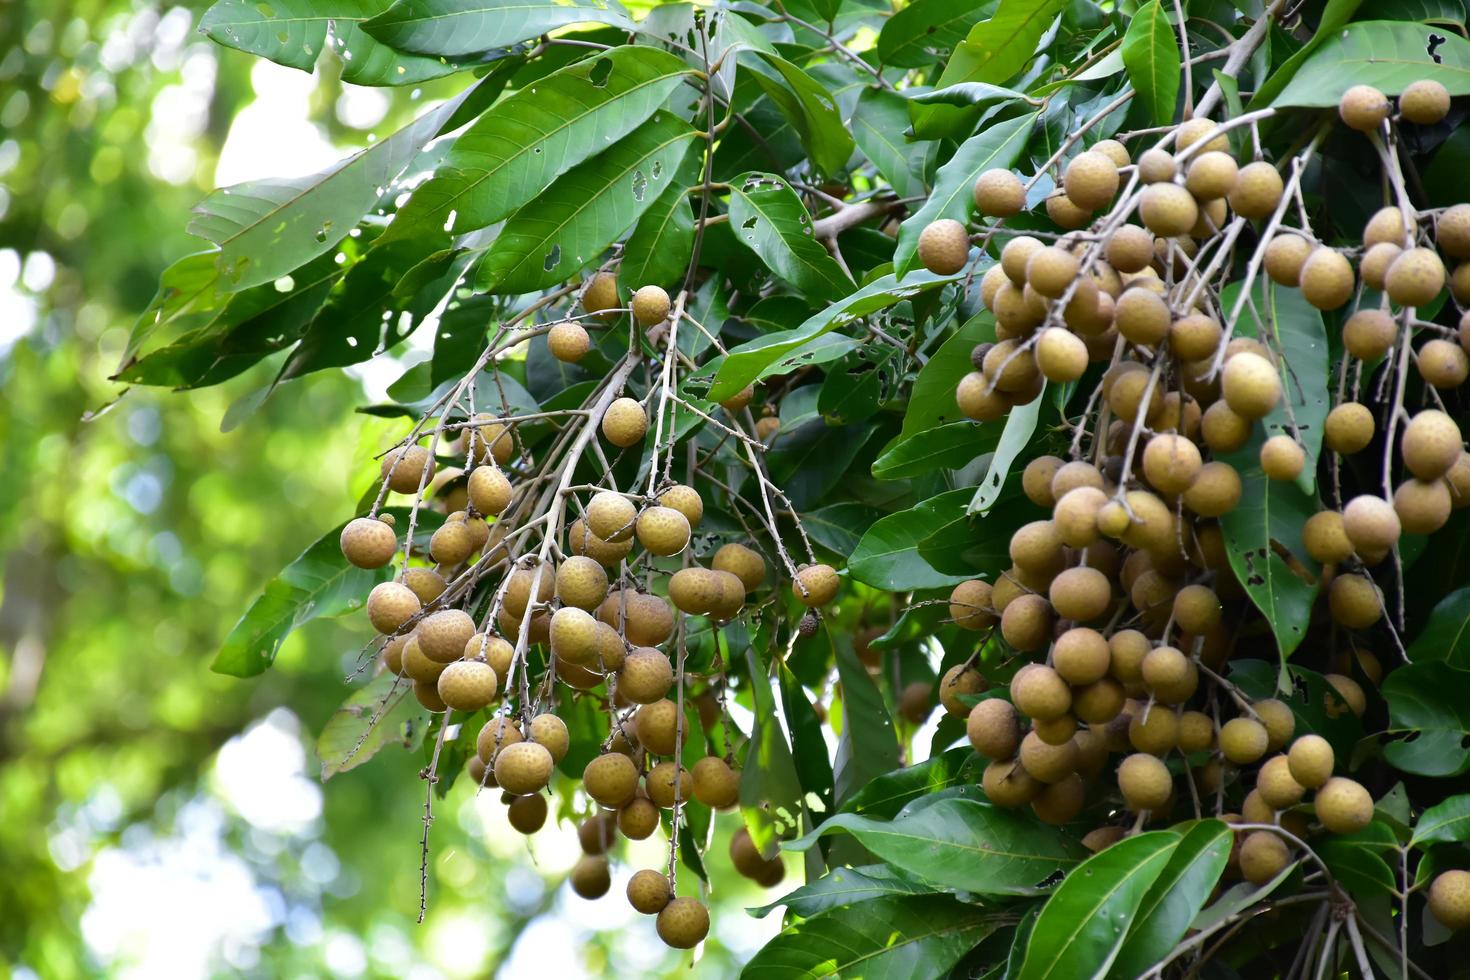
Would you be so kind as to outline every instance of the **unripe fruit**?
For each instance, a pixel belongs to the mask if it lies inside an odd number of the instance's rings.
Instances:
[[[447,521],[431,535],[429,550],[433,560],[443,566],[452,567],[466,560],[472,552],[474,543],[472,534],[465,523],[461,521]]]
[[[496,695],[498,681],[495,671],[488,664],[477,661],[459,661],[448,665],[438,678],[437,687],[440,698],[448,708],[462,712],[474,712],[490,704]]]
[[[1016,710],[1011,704],[999,698],[990,698],[979,702],[969,711],[966,724],[969,741],[976,751],[989,758],[1002,760],[1012,758],[1018,749],[1021,737]]]
[[[357,567],[370,569],[383,567],[391,561],[397,549],[397,537],[392,527],[380,519],[363,517],[352,520],[342,530],[339,543],[343,554],[351,564]]]
[[[1283,195],[1284,188],[1283,181],[1275,166],[1264,161],[1256,161],[1239,169],[1229,193],[1229,205],[1241,217],[1254,220],[1266,218],[1275,212]]]
[[[573,891],[580,897],[590,900],[600,898],[608,892],[611,883],[608,859],[604,856],[594,856],[584,855],[574,866],[568,877]]]
[[[1126,757],[1119,766],[1117,774],[1119,787],[1129,809],[1138,812],[1158,809],[1167,803],[1172,793],[1172,778],[1165,764],[1156,757],[1143,753],[1136,753]]]
[[[629,881],[626,892],[630,905],[641,914],[651,915],[659,913],[669,904],[671,896],[671,888],[668,878],[662,873],[649,869],[642,869],[635,873]]]
[[[1090,149],[1078,155],[1067,166],[1063,176],[1063,187],[1067,196],[1074,205],[1083,210],[1094,211],[1109,203],[1117,192],[1119,181],[1117,166],[1109,156]]]
[[[1385,288],[1391,300],[1400,306],[1417,307],[1429,304],[1444,287],[1446,274],[1443,262],[1432,249],[1417,247],[1403,251],[1388,268],[1385,278]]]
[[[1049,590],[1049,598],[1058,616],[1080,623],[1090,622],[1102,616],[1109,608],[1112,598],[1112,583],[1100,570],[1088,567],[1075,567],[1063,571],[1053,581]]]
[[[1372,797],[1364,787],[1354,780],[1343,777],[1332,777],[1317,791],[1313,802],[1318,821],[1329,831],[1341,834],[1353,833],[1365,827],[1372,820],[1374,807]]]
[[[1265,727],[1260,722],[1250,718],[1238,717],[1230,720],[1222,726],[1219,738],[1222,754],[1230,761],[1238,765],[1249,765],[1261,759],[1268,749],[1268,737]]]
[[[656,285],[645,285],[637,290],[632,297],[631,304],[633,315],[639,324],[645,327],[651,327],[665,320],[669,315],[671,307],[670,297],[664,289]]]
[[[840,580],[835,570],[824,564],[813,564],[799,569],[792,587],[793,594],[799,603],[812,608],[826,605],[835,599],[840,585]]]
[[[702,498],[694,488],[681,484],[674,484],[659,492],[657,496],[658,504],[678,511],[684,515],[691,528],[697,527],[702,519],[704,511]]]
[[[1264,267],[1269,277],[1278,284],[1295,287],[1299,285],[1302,269],[1308,257],[1316,247],[1302,236],[1294,233],[1283,233],[1275,236],[1267,246],[1264,256]]]
[[[973,191],[974,203],[980,214],[998,217],[1010,217],[1020,212],[1025,206],[1025,189],[1018,176],[1008,169],[994,168],[984,172],[977,178]]]
[[[710,923],[708,910],[697,899],[690,897],[680,897],[672,900],[657,914],[656,931],[665,944],[676,949],[690,949],[702,942],[708,933]]]
[[[1441,925],[1452,931],[1458,931],[1470,926],[1470,872],[1458,869],[1449,869],[1438,874],[1431,884],[1428,894],[1428,909]]]
[[[618,830],[626,837],[632,840],[644,840],[651,836],[661,823],[659,808],[650,800],[645,797],[635,797],[618,810]]]
[[[1436,480],[1446,475],[1463,453],[1461,430],[1455,420],[1442,411],[1427,409],[1417,413],[1404,428],[1400,448],[1405,466],[1420,480]]]
[[[917,246],[917,253],[920,261],[928,271],[936,275],[946,276],[956,274],[966,266],[969,256],[970,245],[968,232],[963,224],[953,219],[941,218],[929,224],[921,231]]]
[[[988,583],[977,579],[958,584],[954,587],[949,598],[949,615],[959,627],[969,630],[981,630],[994,625],[997,619],[991,608],[992,586]]]
[[[1343,525],[1345,533],[1357,552],[1361,555],[1385,552],[1397,543],[1401,535],[1401,523],[1391,504],[1376,496],[1365,494],[1352,499],[1343,509]]]
[[[695,762],[692,768],[693,795],[699,802],[716,810],[723,810],[732,807],[738,802],[740,778],[722,758],[707,755]]]
[[[1157,236],[1168,238],[1184,235],[1191,231],[1199,217],[1199,208],[1193,196],[1184,188],[1172,183],[1154,183],[1144,188],[1140,198],[1139,213],[1144,225]]]
[[[1392,108],[1391,104],[1381,91],[1369,85],[1356,85],[1349,88],[1341,97],[1338,108],[1342,121],[1351,128],[1364,132],[1376,130],[1387,117]]]
[[[717,550],[711,562],[712,568],[718,571],[733,573],[741,581],[747,593],[759,588],[765,578],[765,562],[759,553],[741,543],[729,543]]]
[[[1072,694],[1068,685],[1053,668],[1038,664],[1027,664],[1013,678],[1011,684],[1011,697],[1016,709],[1034,720],[1041,721],[1055,720],[1066,714],[1071,706]]]
[[[576,363],[586,355],[590,348],[590,338],[585,328],[579,324],[571,322],[562,322],[553,326],[547,334],[548,349],[555,359],[564,363]]]
[[[1335,763],[1335,755],[1330,744],[1319,735],[1309,734],[1300,737],[1293,742],[1288,753],[1288,765],[1293,779],[1307,789],[1315,789],[1322,786],[1331,778]]]
[[[1470,357],[1460,345],[1444,339],[1436,338],[1425,343],[1416,353],[1416,363],[1420,376],[1428,383],[1439,389],[1458,388],[1470,375]]]
[[[620,695],[635,703],[646,705],[661,700],[673,684],[673,669],[668,657],[661,652],[650,647],[639,647],[628,654],[618,674],[617,690]]]
[[[618,314],[614,312],[620,307],[615,274],[600,271],[588,280],[582,292],[580,300],[583,309],[588,313],[601,314],[597,319],[606,320],[615,319]]]
[[[617,752],[607,752],[590,761],[583,772],[583,789],[595,801],[607,807],[620,807],[632,800],[638,784],[638,768],[629,757]]]
[[[1200,202],[1223,198],[1235,184],[1239,170],[1235,160],[1227,152],[1211,151],[1194,156],[1187,169],[1185,187]]]
[[[960,664],[952,667],[944,673],[938,684],[938,692],[941,703],[948,713],[957,717],[967,717],[971,707],[960,700],[960,696],[978,694],[986,688],[985,678],[979,672]]]
[[[502,747],[495,760],[494,770],[497,783],[508,792],[518,796],[534,793],[545,787],[549,780],[554,764],[551,754],[545,747],[534,743],[522,741]]]
[[[544,826],[548,812],[548,802],[540,793],[514,797],[507,808],[507,818],[512,828],[523,835],[528,836],[537,832]]]
[[[1319,247],[1308,256],[1300,270],[1300,287],[1303,298],[1318,309],[1329,310],[1340,308],[1351,298],[1354,286],[1354,274],[1350,263],[1342,254],[1331,248]]]
[[[1300,443],[1290,435],[1278,434],[1267,439],[1262,445],[1260,452],[1260,462],[1264,473],[1269,479],[1281,481],[1295,480],[1301,473],[1305,466],[1306,459],[1304,450]]]
[[[1357,402],[1344,402],[1331,409],[1326,418],[1324,428],[1324,444],[1333,451],[1343,455],[1350,455],[1361,451],[1370,444],[1375,430],[1375,422],[1372,414],[1367,407]]]
[[[1251,352],[1243,352],[1229,358],[1225,363],[1222,378],[1222,396],[1231,410],[1246,420],[1264,417],[1279,403],[1282,392],[1281,378],[1275,366],[1259,355]]]
[[[640,544],[652,554],[664,557],[677,555],[688,546],[691,532],[689,522],[681,512],[670,507],[655,506],[646,509],[638,515],[635,525],[635,533]]]
[[[1260,830],[1247,834],[1240,847],[1239,862],[1242,876],[1252,884],[1263,885],[1270,881],[1286,867],[1290,860],[1290,852],[1284,841],[1273,831]]]
[[[641,404],[629,397],[616,398],[608,407],[601,422],[602,433],[609,442],[621,448],[628,448],[642,442],[648,427],[648,418]]]
[[[384,634],[395,634],[406,622],[420,611],[421,605],[417,596],[405,585],[395,582],[381,582],[371,590],[366,603],[367,614],[370,622],[377,631]]]

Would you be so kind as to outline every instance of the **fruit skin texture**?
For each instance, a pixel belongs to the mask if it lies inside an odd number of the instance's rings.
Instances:
[[[1238,215],[1252,220],[1265,218],[1274,212],[1280,201],[1284,188],[1283,181],[1275,166],[1265,161],[1257,161],[1240,168],[1228,198],[1230,206]]]
[[[393,528],[380,519],[362,517],[352,520],[342,530],[339,543],[344,556],[356,567],[369,569],[383,567],[391,561],[397,549],[397,538]]]
[[[512,487],[503,473],[493,466],[479,466],[471,473],[467,483],[467,490],[470,502],[478,513],[487,516],[498,516],[507,508],[512,496]]]
[[[992,759],[1002,760],[1011,758],[1018,749],[1021,738],[1016,711],[1012,705],[1000,698],[992,698],[978,702],[970,711],[967,721],[967,734],[972,745],[978,752]]]
[[[611,320],[617,318],[618,312],[602,312],[616,310],[620,305],[615,274],[607,272],[599,272],[589,279],[581,294],[581,304],[585,312],[599,314],[598,319]]]
[[[638,768],[628,756],[615,752],[607,752],[590,761],[583,772],[583,786],[588,795],[597,802],[609,807],[620,807],[632,799],[637,789],[638,777]]]
[[[1300,276],[1300,286],[1303,297],[1312,305],[1319,309],[1329,310],[1341,308],[1353,294],[1354,280],[1352,266],[1345,257],[1334,249],[1319,247],[1310,255],[1302,266]]]
[[[1282,392],[1281,379],[1276,367],[1259,354],[1247,351],[1232,356],[1226,361],[1222,377],[1222,395],[1230,409],[1247,419],[1256,419],[1268,414],[1279,403]]]
[[[647,327],[655,325],[667,318],[671,307],[670,297],[664,289],[655,285],[647,285],[638,289],[632,297],[631,306],[635,318],[640,325]]]
[[[937,275],[952,275],[963,269],[968,261],[970,244],[968,233],[964,225],[953,219],[943,218],[930,223],[920,233],[917,249],[919,259],[926,269]]]
[[[503,747],[496,759],[494,769],[496,780],[501,787],[514,795],[527,795],[538,791],[547,785],[554,765],[552,755],[544,746],[522,741]]]
[[[1392,107],[1386,96],[1380,90],[1368,85],[1355,85],[1344,93],[1339,103],[1339,114],[1343,122],[1351,128],[1364,132],[1376,130],[1387,117]]]
[[[741,581],[747,593],[751,592],[760,587],[764,580],[766,572],[765,561],[759,553],[741,543],[731,543],[722,546],[715,554],[710,565],[714,570],[729,572],[736,575]]]
[[[981,214],[999,217],[1010,217],[1020,212],[1025,207],[1025,190],[1018,176],[1009,170],[995,168],[984,172],[977,178],[973,192],[975,205]]]
[[[1117,191],[1119,182],[1117,167],[1111,158],[1102,153],[1090,150],[1080,154],[1069,163],[1064,173],[1063,184],[1067,197],[1078,207],[1091,212],[1110,202]]]
[[[710,920],[707,908],[693,897],[680,897],[669,902],[658,914],[656,921],[656,931],[665,944],[675,949],[691,949],[708,935]]]
[[[568,877],[574,893],[585,899],[596,899],[606,894],[611,885],[608,860],[605,856],[596,856],[584,855],[573,868]]]
[[[476,661],[461,661],[448,665],[438,679],[437,688],[440,697],[449,709],[464,712],[472,712],[486,706],[494,699],[497,688],[497,679],[494,669],[485,663]]]
[[[694,797],[700,802],[714,809],[723,810],[732,807],[738,802],[739,788],[739,777],[724,760],[714,756],[707,756],[695,762],[691,769]]]
[[[1172,778],[1166,765],[1156,757],[1143,753],[1136,753],[1126,757],[1118,767],[1118,784],[1130,810],[1137,812],[1156,809],[1163,806],[1169,798],[1172,790]]]
[[[992,587],[989,583],[979,580],[971,580],[959,584],[954,587],[949,598],[949,613],[956,625],[968,630],[981,630],[993,625],[997,618],[991,610]]]
[[[1253,884],[1264,884],[1276,876],[1286,865],[1290,859],[1290,853],[1286,844],[1275,832],[1261,830],[1250,833],[1240,845],[1240,864],[1242,875]]]
[[[1185,188],[1169,183],[1155,183],[1146,187],[1141,196],[1139,212],[1145,226],[1156,235],[1165,238],[1172,238],[1186,234],[1194,227],[1199,215],[1199,208],[1194,198]]]
[[[621,495],[610,491],[599,491],[589,502],[585,517],[587,529],[593,534],[607,542],[618,543],[627,541],[633,536],[637,510],[633,503]]]
[[[408,494],[417,493],[422,478],[425,486],[433,478],[436,465],[427,448],[417,445],[395,448],[383,457],[380,469],[381,474],[388,482],[389,488],[395,492]],[[425,476],[424,471],[426,463],[428,468]]]
[[[1317,791],[1314,801],[1314,807],[1318,819],[1329,831],[1342,834],[1352,833],[1362,829],[1373,819],[1373,799],[1363,786],[1355,781],[1344,777],[1332,777]]]
[[[1268,749],[1268,736],[1265,728],[1260,722],[1247,718],[1239,717],[1230,720],[1221,728],[1220,737],[1221,750],[1227,759],[1239,765],[1247,765],[1260,759]]]
[[[620,397],[611,403],[604,414],[601,425],[603,433],[610,443],[621,448],[628,448],[642,442],[648,427],[648,418],[642,406],[632,398]]]
[[[1431,884],[1428,895],[1428,906],[1430,911],[1441,924],[1452,931],[1458,931],[1470,925],[1470,871],[1452,869],[1440,873]]]
[[[547,335],[548,349],[555,359],[564,363],[577,363],[590,350],[590,338],[585,328],[575,323],[565,322],[554,325]]]
[[[1461,432],[1457,423],[1447,413],[1427,408],[1419,412],[1405,425],[1400,447],[1405,466],[1417,477],[1423,480],[1435,480],[1447,474],[1463,451]]]
[[[1399,98],[1399,112],[1408,121],[1423,125],[1433,125],[1443,120],[1447,114],[1450,106],[1450,97],[1445,87],[1439,82],[1428,79],[1422,79],[1412,83],[1404,89]]]
[[[1403,251],[1389,266],[1385,278],[1385,288],[1392,300],[1402,306],[1418,307],[1430,303],[1444,287],[1446,278],[1445,268],[1438,255],[1432,249],[1417,247]]]
[[[420,600],[408,587],[396,582],[382,582],[371,590],[366,603],[367,614],[373,627],[383,634],[393,634],[421,609]]]
[[[799,569],[792,589],[797,601],[803,605],[813,608],[828,604],[835,598],[840,586],[840,580],[835,570],[824,564],[815,564]]]
[[[642,869],[635,873],[629,881],[626,892],[630,905],[640,913],[650,915],[659,913],[669,904],[671,891],[669,881],[662,873],[649,869]]]
[[[1288,753],[1288,763],[1292,777],[1300,784],[1309,789],[1319,788],[1331,778],[1335,762],[1333,749],[1325,739],[1315,734],[1308,734],[1297,739],[1292,745]]]

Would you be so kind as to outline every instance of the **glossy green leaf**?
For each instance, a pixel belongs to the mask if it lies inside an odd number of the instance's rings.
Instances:
[[[855,549],[861,538],[862,533],[879,518],[880,512],[861,503],[853,502],[841,502],[802,513],[802,519],[809,536],[819,545],[845,558]]]
[[[1125,941],[1123,922],[1131,922],[1149,890],[1166,867],[1181,838],[1170,831],[1156,831],[1125,838],[1089,858],[1069,873],[1044,905],[1031,932],[1018,980],[1069,980],[1076,977],[1105,975]]]
[[[1467,11],[1463,0],[1366,0],[1359,12],[1359,20],[1420,21],[1454,26],[1463,29],[1466,23]]]
[[[1461,794],[1448,798],[1424,811],[1415,824],[1411,841],[1412,846],[1420,847],[1442,842],[1462,842],[1470,840],[1470,794]]]
[[[872,474],[879,479],[892,480],[918,476],[944,469],[959,469],[986,453],[994,450],[1001,431],[1000,427],[982,425],[966,420],[927,429],[897,443],[877,458],[872,465]]]
[[[924,430],[964,419],[955,401],[955,392],[960,380],[974,369],[970,354],[976,345],[996,340],[993,314],[983,311],[969,319],[931,355],[928,361],[921,369],[911,389],[903,423],[902,436],[907,437]]]
[[[1274,878],[1260,886],[1246,882],[1240,882],[1225,890],[1216,901],[1201,911],[1191,923],[1190,928],[1197,931],[1204,931],[1212,929],[1241,911],[1261,901],[1272,893],[1296,871],[1296,862],[1291,862]]]
[[[776,702],[768,675],[758,662],[753,647],[747,647],[746,660],[752,679],[751,689],[755,707],[753,729],[742,763],[739,799],[740,808],[753,843],[767,856],[774,856],[777,841],[800,831],[802,822],[802,789],[789,745],[776,715]]]
[[[852,118],[852,134],[857,145],[900,198],[922,195],[925,190],[925,162],[932,147],[928,142],[906,140],[904,133],[908,126],[908,112],[906,101],[900,95],[878,88],[870,88],[863,91]]]
[[[777,667],[782,713],[791,736],[794,765],[804,793],[809,798],[814,794],[828,810],[833,804],[834,778],[822,723],[797,678],[785,662],[778,662]]]
[[[1131,83],[1154,125],[1165,125],[1173,121],[1181,78],[1181,62],[1176,28],[1170,24],[1164,5],[1158,0],[1151,0],[1138,8],[1130,21],[1122,42],[1121,53]]]
[[[823,245],[814,238],[811,218],[800,199],[783,178],[769,174],[748,173],[731,180],[729,219],[736,238],[757,254],[771,271],[813,299],[830,300],[848,294],[855,285]]]
[[[1387,897],[1395,892],[1396,874],[1399,858],[1396,839],[1393,832],[1384,822],[1375,820],[1361,830],[1349,835],[1334,835],[1314,848],[1336,880],[1352,896],[1361,900]]]
[[[922,763],[895,770],[875,778],[845,802],[840,809],[845,812],[890,819],[913,801],[957,786],[973,784],[978,780],[978,769],[982,760],[965,744],[932,756]]]
[[[917,544],[942,527],[962,518],[972,493],[969,489],[964,488],[936,495],[902,511],[885,516],[870,527],[849,557],[848,570],[852,577],[873,587],[896,592],[954,585],[968,576],[943,574],[934,570],[918,553]]]
[[[1340,698],[1323,674],[1292,664],[1287,664],[1283,673],[1278,663],[1255,659],[1236,658],[1230,661],[1229,679],[1252,699],[1277,698],[1291,709],[1296,720],[1295,735],[1316,734],[1330,742],[1339,761],[1350,759],[1357,744],[1364,735],[1362,723]]]
[[[1396,768],[1404,772],[1436,777],[1456,776],[1470,769],[1470,750],[1464,747],[1470,740],[1470,671],[1457,670],[1447,663],[1432,663],[1402,665],[1388,674],[1380,688],[1390,714],[1388,734],[1401,737],[1384,744],[1384,757]]]
[[[969,891],[979,895],[1032,895],[1044,892],[1057,872],[1072,870],[1086,850],[1079,843],[1059,829],[1038,823],[1028,815],[973,800],[946,798],[911,813],[902,813],[890,821],[841,812],[824,822],[815,832],[785,846],[800,852],[815,846],[819,837],[841,831],[851,834],[877,857],[934,884]]]
[[[982,106],[1002,102],[1029,98],[1024,92],[985,82],[961,82],[942,88],[919,92],[909,96],[908,101],[920,105]]]
[[[671,290],[681,282],[687,270],[695,233],[695,217],[686,186],[680,181],[670,184],[639,220],[626,243],[619,271],[621,279],[628,284],[658,285]],[[698,156],[691,154],[685,161],[698,163]],[[713,331],[718,325],[705,324]]]
[[[1270,104],[1292,80],[1319,47],[1341,30],[1353,16],[1364,0],[1327,0],[1317,27],[1310,38],[1271,74],[1267,77],[1251,100],[1249,107],[1253,109]]]
[[[316,753],[321,765],[320,778],[324,781],[335,775],[355,768],[370,760],[382,747],[397,741],[406,748],[412,744],[404,732],[407,724],[421,725],[428,720],[428,712],[422,708],[412,693],[412,684],[384,671],[350,695],[328,720],[316,742]]]
[[[600,257],[603,250],[650,208],[673,178],[694,143],[695,131],[681,119],[660,111],[648,122],[600,154],[565,172],[545,191],[509,218],[486,258],[477,279],[481,287],[502,294],[525,293],[563,282]]]
[[[596,23],[634,30],[626,12],[613,0],[398,0],[389,9],[364,23],[363,29],[373,37],[394,48],[415,53],[447,56],[464,55],[512,45],[573,24]]]
[[[754,917],[762,918],[777,908],[784,907],[793,915],[809,918],[837,908],[877,898],[932,893],[933,887],[898,876],[888,865],[878,864],[859,868],[838,867],[822,877],[797,888],[769,904],[748,910]]]
[[[919,235],[927,225],[940,218],[951,218],[967,224],[973,210],[973,187],[976,179],[984,170],[1012,167],[1029,138],[1037,116],[1031,113],[989,126],[960,145],[953,156],[938,170],[930,196],[900,227],[894,258],[895,269],[902,277],[916,266]]]
[[[1183,936],[1206,902],[1226,868],[1232,847],[1233,831],[1221,820],[1203,820],[1190,827],[1179,840],[1166,865],[1150,887],[1134,913],[1121,948],[1111,967],[1111,977],[1130,978],[1141,975],[1166,955]]]
[[[1017,527],[1042,513],[1017,488],[1008,491],[983,517],[962,512],[958,517],[933,531],[918,544],[919,555],[938,572],[993,581],[1011,565],[1008,548],[1008,536],[994,534],[994,526]]]
[[[1335,34],[1313,52],[1271,104],[1277,106],[1335,107],[1348,87],[1359,84],[1371,85],[1388,95],[1396,95],[1418,79],[1440,81],[1453,97],[1470,94],[1470,41],[1455,34],[1420,24],[1386,21],[1354,22]],[[1438,38],[1431,56],[1430,37]]]
[[[892,718],[873,679],[854,651],[851,638],[845,633],[824,626],[834,651],[842,693],[843,726],[834,760],[835,800],[840,806],[876,777],[894,769],[899,765],[900,751]]]
[[[742,978],[784,977],[817,979],[832,976],[859,976],[880,980],[926,980],[943,976],[973,947],[1000,927],[995,913],[942,896],[898,896],[873,899],[833,910],[792,925],[761,949],[743,968]]]
[[[1043,384],[1042,393],[1025,405],[1012,408],[1007,414],[988,468],[967,507],[966,514],[986,514],[1001,497],[1014,462],[1031,443],[1043,408],[1046,403],[1045,392],[1047,385]],[[991,422],[984,425],[998,427],[998,422]]]
[[[1413,662],[1445,661],[1451,666],[1463,669],[1470,668],[1470,588],[1462,588],[1450,593],[1435,606],[1423,628],[1407,649],[1408,659]]]
[[[1002,0],[994,16],[975,25],[955,49],[938,82],[938,87],[969,81],[1003,83],[1019,72],[1036,54],[1039,41],[1069,0]]]
[[[758,71],[754,76],[765,94],[791,123],[816,168],[827,176],[837,176],[843,172],[854,149],[854,143],[831,92],[802,68],[773,53],[756,50],[754,57],[770,68],[766,71]]]
[[[924,67],[946,59],[977,23],[993,15],[998,5],[998,0],[977,3],[972,0],[914,0],[899,9],[885,21],[877,41],[877,54],[884,64],[909,68]]]

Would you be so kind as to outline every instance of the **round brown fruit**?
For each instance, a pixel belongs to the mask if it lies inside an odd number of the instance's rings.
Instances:
[[[583,289],[580,300],[582,307],[587,313],[596,314],[599,320],[611,320],[616,318],[621,305],[618,294],[616,276],[608,272],[599,272],[589,279]]]
[[[1443,290],[1446,279],[1446,272],[1443,262],[1435,251],[1429,248],[1415,247],[1401,252],[1388,268],[1384,281],[1385,290],[1393,302],[1403,307],[1417,307],[1429,304]]]
[[[1264,473],[1269,479],[1281,481],[1295,480],[1301,473],[1305,466],[1306,458],[1304,448],[1293,436],[1285,434],[1278,434],[1267,439],[1262,445],[1260,452],[1260,462]]]
[[[621,448],[628,448],[642,442],[648,427],[648,418],[641,404],[630,397],[621,397],[616,399],[609,405],[602,418],[601,427],[604,436],[610,443]]]
[[[1446,87],[1437,81],[1429,79],[1422,79],[1412,83],[1403,90],[1399,97],[1398,107],[1400,115],[1409,122],[1422,125],[1432,125],[1441,122],[1448,113],[1450,106],[1450,97]]]
[[[707,908],[693,897],[680,897],[672,900],[657,914],[656,930],[660,938],[666,945],[676,949],[690,949],[702,942],[709,932],[710,919]]]
[[[1360,783],[1344,777],[1332,777],[1317,791],[1313,803],[1318,821],[1329,831],[1341,834],[1353,833],[1365,827],[1373,818],[1374,806],[1372,797]]]
[[[1304,264],[1315,246],[1301,235],[1290,233],[1283,233],[1275,236],[1267,246],[1264,256],[1264,266],[1269,277],[1278,284],[1294,287],[1299,285]]]
[[[1129,809],[1138,812],[1154,810],[1166,805],[1172,793],[1172,778],[1167,767],[1160,759],[1145,753],[1136,753],[1126,757],[1119,765],[1117,773],[1119,787]]]
[[[391,561],[397,549],[397,539],[395,531],[390,525],[379,519],[364,517],[351,520],[341,531],[339,544],[344,556],[353,566],[370,569],[383,567]]]
[[[1252,884],[1261,885],[1271,881],[1285,868],[1290,859],[1290,852],[1285,843],[1274,831],[1258,830],[1247,835],[1240,845],[1239,862],[1242,876]]]
[[[1375,430],[1375,423],[1371,411],[1359,402],[1343,402],[1334,407],[1327,415],[1324,427],[1324,443],[1329,449],[1342,455],[1350,455],[1361,451],[1371,443]]]
[[[920,234],[917,249],[920,261],[932,274],[945,276],[955,274],[962,270],[968,262],[970,245],[968,232],[963,224],[953,219],[942,218],[928,224]]]
[[[1325,784],[1332,776],[1335,763],[1335,755],[1330,744],[1319,735],[1309,734],[1296,739],[1288,752],[1288,765],[1293,779],[1307,789],[1316,789]]]
[[[667,318],[671,309],[670,297],[664,289],[656,285],[645,285],[637,290],[632,297],[631,306],[634,317],[640,325],[647,327],[654,326]]]
[[[587,330],[579,324],[571,322],[562,322],[553,326],[547,334],[547,342],[549,351],[556,360],[565,363],[577,363],[589,352],[591,343]]]
[[[1450,931],[1458,931],[1470,926],[1470,872],[1459,869],[1451,869],[1439,873],[1431,883],[1428,895],[1428,908],[1438,922]]]
[[[1025,207],[1025,189],[1019,177],[1011,171],[1003,168],[994,168],[984,172],[977,178],[973,191],[974,203],[980,214],[998,217],[1012,217]]]
[[[1367,132],[1376,130],[1389,115],[1392,105],[1386,96],[1380,90],[1368,85],[1356,85],[1349,88],[1341,97],[1338,108],[1342,121],[1352,129]]]
[[[1351,264],[1339,251],[1325,247],[1319,247],[1311,253],[1301,267],[1299,283],[1303,298],[1318,309],[1329,310],[1340,308],[1351,298],[1354,286],[1354,276]]]
[[[840,586],[840,580],[836,572],[831,566],[824,564],[806,565],[799,569],[793,585],[793,593],[800,604],[813,608],[829,604],[836,596]]]
[[[991,698],[978,702],[970,711],[967,717],[967,734],[970,742],[977,752],[991,759],[1003,760],[1012,758],[1018,749],[1021,736],[1016,710],[1011,704],[1000,698]]]
[[[1119,181],[1117,166],[1108,155],[1094,150],[1089,150],[1080,154],[1069,163],[1063,175],[1063,188],[1070,201],[1083,210],[1094,211],[1109,203],[1117,192]]]
[[[1157,236],[1171,238],[1187,234],[1191,231],[1199,217],[1199,208],[1193,196],[1183,187],[1170,183],[1156,183],[1146,186],[1140,197],[1139,213],[1144,225]]]
[[[660,872],[649,869],[641,869],[630,878],[626,890],[627,897],[631,906],[638,912],[648,915],[658,914],[669,904],[671,897],[671,887],[668,878]]]
[[[1241,167],[1236,175],[1228,197],[1230,206],[1239,216],[1253,220],[1266,218],[1275,212],[1283,196],[1284,186],[1280,173],[1273,164],[1263,161],[1256,161]]]

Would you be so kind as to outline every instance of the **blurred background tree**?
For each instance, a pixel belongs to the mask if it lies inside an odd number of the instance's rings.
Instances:
[[[348,690],[342,680],[363,639],[358,625],[319,620],[291,636],[269,674],[244,682],[208,672],[209,658],[262,583],[350,510],[365,483],[353,460],[382,437],[381,421],[350,411],[425,354],[412,345],[347,373],[321,372],[278,389],[252,414],[246,410],[279,367],[272,358],[225,384],[182,395],[110,383],[129,332],[167,264],[203,245],[181,231],[187,209],[213,187],[250,178],[312,173],[410,115],[436,88],[367,89],[345,84],[330,53],[310,76],[213,44],[194,30],[206,2],[173,6],[130,0],[0,4],[0,460],[0,555],[0,868],[0,971],[49,979],[96,975],[479,976],[530,966],[564,976],[672,972],[687,961],[655,941],[652,922],[617,902],[587,903],[557,884],[579,853],[571,827],[546,829],[526,846],[462,780],[435,821],[428,921],[417,927],[421,759],[397,749],[322,786],[311,744]],[[715,925],[700,975],[729,973],[779,926],[738,913],[758,895],[718,853],[711,865]]]

